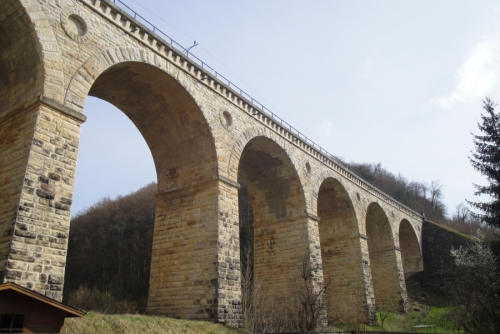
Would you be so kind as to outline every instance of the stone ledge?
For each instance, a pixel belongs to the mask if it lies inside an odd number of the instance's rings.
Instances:
[[[39,96],[37,100],[28,105],[24,105],[22,106],[0,115],[0,124],[4,121],[8,120],[9,118],[18,116],[25,112],[29,111],[41,105],[47,106],[48,107],[59,112],[64,115],[73,119],[81,123],[85,122],[87,118],[85,115],[66,106],[61,104],[54,100],[43,96]]]

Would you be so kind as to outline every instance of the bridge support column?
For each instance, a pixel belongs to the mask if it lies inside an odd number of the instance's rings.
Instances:
[[[405,280],[402,264],[401,251],[397,248],[390,249],[380,250],[374,252],[370,252],[370,264],[372,269],[373,285],[375,292],[375,299],[377,307],[380,307],[385,305],[397,308],[401,311],[408,312],[408,305]]]
[[[370,259],[367,237],[364,235],[360,235],[361,253],[362,272],[363,278],[363,289],[359,290],[362,291],[362,296],[361,300],[365,308],[366,312],[366,320],[368,324],[373,326],[377,324],[376,312],[373,283],[371,270]]]
[[[355,322],[357,321],[366,322],[372,325],[376,323],[376,318],[375,303],[373,295],[367,241],[363,236],[358,236],[343,239],[323,240],[322,245],[322,256],[326,282],[331,281],[331,287],[328,296],[329,307],[328,320],[332,322]],[[322,231],[322,235],[328,236],[327,231]],[[359,262],[362,266],[352,265]]]
[[[318,224],[319,218],[314,216],[309,216],[307,223],[308,239],[309,247],[308,254],[311,256],[308,260],[311,268],[315,268],[314,272],[314,276],[312,279],[312,284],[313,292],[316,292],[325,287],[323,298],[324,298],[323,304],[324,308],[320,311],[316,330],[323,330],[328,324],[327,309],[328,295],[333,287],[333,283],[330,287],[329,282],[325,281],[324,269],[320,241],[320,233]]]
[[[63,286],[74,179],[81,123],[85,120],[84,116],[54,102],[41,100],[23,110],[4,116],[0,120],[0,282],[15,282],[61,302]]]
[[[323,272],[317,219],[306,217],[298,217],[279,220],[271,223],[259,220],[255,220],[254,241],[255,248],[254,261],[254,286],[258,286],[257,297],[257,313],[258,321],[280,322],[286,319],[278,319],[288,315],[287,310],[293,312],[300,311],[292,307],[299,307],[295,298],[306,296],[306,283],[312,293],[316,293],[323,287]],[[327,324],[326,309],[320,312],[318,324],[321,328]],[[312,270],[312,280],[305,282],[302,276],[305,270]]]
[[[241,326],[241,301],[238,212],[238,185],[231,181],[213,180],[181,189],[157,195],[155,226],[154,232],[149,295],[148,302],[148,313],[159,314],[176,317],[217,321],[236,327]]]

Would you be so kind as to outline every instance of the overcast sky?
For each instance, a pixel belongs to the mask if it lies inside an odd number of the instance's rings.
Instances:
[[[404,175],[407,179],[427,183],[437,179],[443,186],[444,200],[450,214],[463,199],[474,199],[472,183],[485,183],[484,178],[472,169],[467,157],[473,147],[471,132],[478,133],[476,122],[480,119],[482,100],[486,95],[500,102],[500,1],[477,1],[310,1],[272,0],[260,1],[121,0],[185,47],[191,46],[195,40],[200,44],[191,50],[196,55],[288,122],[333,154],[349,162],[381,163],[390,172]],[[143,139],[125,115],[105,102],[87,97],[85,110],[88,120],[83,124],[72,215],[102,198],[127,194],[156,179],[152,158]]]

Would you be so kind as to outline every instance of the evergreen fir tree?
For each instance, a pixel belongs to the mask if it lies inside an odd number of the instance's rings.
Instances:
[[[473,135],[473,139],[475,150],[469,158],[474,169],[478,171],[487,178],[488,184],[484,186],[475,184],[475,195],[487,195],[492,199],[488,202],[477,202],[467,201],[474,208],[478,209],[483,213],[473,213],[474,216],[489,225],[496,227],[500,227],[500,123],[500,115],[495,113],[494,109],[497,104],[487,97],[483,101],[483,109],[487,112],[481,115],[482,123],[477,123],[482,135]]]

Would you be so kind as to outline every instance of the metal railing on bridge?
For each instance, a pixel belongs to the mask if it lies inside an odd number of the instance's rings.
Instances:
[[[151,31],[165,39],[171,45],[183,52],[188,58],[195,61],[200,66],[243,97],[250,101],[253,105],[257,107],[267,116],[291,132],[292,134],[311,146],[320,153],[330,159],[339,163],[340,161],[338,158],[331,154],[292,126],[270,110],[243,90],[192,53],[189,48],[185,48],[135,11],[120,0],[112,0],[114,4],[118,3],[129,11],[132,16],[137,20],[146,25],[149,26]]]
[[[254,108],[259,109],[261,113],[278,124],[284,129],[290,132],[296,139],[292,140],[296,143],[298,139],[310,147],[324,157],[343,169],[363,183],[373,189],[381,195],[387,200],[395,202],[400,209],[404,208],[417,216],[422,216],[414,210],[396,200],[357,175],[351,171],[343,164],[341,160],[333,155],[282,119],[262,104],[207,64],[193,54],[189,48],[185,48],[135,11],[120,0],[103,0],[107,2],[112,2],[116,5],[117,3],[128,11],[127,15],[131,15],[133,19],[144,25],[144,28],[148,29],[180,52],[210,74],[217,80],[224,84],[236,93],[252,104]]]

